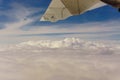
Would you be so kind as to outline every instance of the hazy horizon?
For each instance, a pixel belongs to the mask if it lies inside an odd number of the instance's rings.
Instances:
[[[120,80],[120,22],[120,14],[117,9],[112,7],[109,5],[90,11],[86,12],[85,14],[73,16],[65,20],[53,23],[49,22],[41,22],[40,19],[44,13],[48,6],[51,0],[0,0],[0,80]]]

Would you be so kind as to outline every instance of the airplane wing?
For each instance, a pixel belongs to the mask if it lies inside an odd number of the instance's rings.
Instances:
[[[48,8],[43,16],[42,15],[41,21],[48,21],[55,22],[59,20],[63,20],[69,17],[74,15],[78,15],[90,10],[95,9],[97,8],[105,5],[105,3],[104,3],[99,0],[52,0]]]

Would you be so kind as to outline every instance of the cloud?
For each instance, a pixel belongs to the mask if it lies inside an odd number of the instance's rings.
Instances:
[[[27,7],[21,4],[15,3],[16,2],[12,3],[8,6],[12,7],[9,9],[3,10],[5,11],[0,11],[0,15],[3,15],[7,17],[7,18],[5,22],[4,20],[3,24],[6,26],[6,30],[8,28],[9,30],[9,28],[14,30],[15,28],[16,30],[25,25],[30,23],[36,19],[34,18],[32,18],[28,17],[40,11],[42,9],[40,8],[35,8]],[[7,20],[8,19],[10,19],[10,21]]]
[[[58,51],[61,50],[65,50],[72,51],[70,50],[77,51],[78,51],[83,54],[103,54],[101,55],[106,54],[104,55],[109,54],[107,55],[111,54],[109,55],[114,54],[119,54],[120,48],[120,46],[109,42],[108,43],[102,42],[104,43],[100,42],[90,41],[82,40],[78,38],[66,38],[62,40],[45,40],[35,41],[31,41],[23,42],[19,44],[10,46],[3,48],[3,51],[1,46],[1,51],[5,52],[9,50],[9,52],[13,52],[15,51],[16,53],[16,50],[20,51],[22,54],[22,51],[26,53],[31,52],[35,52],[33,51],[37,52],[47,50],[53,50],[54,52],[54,50]]]
[[[16,2],[9,4],[10,9],[5,9],[4,11],[0,11],[0,15],[3,15],[7,17],[7,20],[9,17],[10,21],[6,20],[4,22],[0,23],[1,24],[0,27],[3,29],[0,29],[0,35],[2,39],[3,37],[3,41],[7,39],[6,38],[13,39],[8,35],[14,36],[12,35],[17,35],[23,33],[28,33],[25,31],[23,31],[20,29],[21,27],[33,22],[34,21],[38,18],[40,18],[35,16],[31,16],[34,15],[34,14],[39,12],[41,9],[42,8],[31,7],[27,7],[21,4],[15,3]],[[8,40],[7,42],[9,42]]]
[[[87,41],[76,38],[65,38],[67,39],[55,40],[47,40],[33,41],[29,41],[25,42],[15,45],[2,46],[0,49],[0,79],[3,80],[50,80],[76,80],[101,80],[119,80],[120,78],[119,76],[120,72],[120,68],[119,70],[120,65],[119,60],[120,60],[119,55],[120,49],[120,45],[114,44],[107,42],[108,43],[102,42]]]
[[[40,16],[41,14],[41,8],[29,7],[21,4],[15,3],[13,3],[9,5],[10,9],[5,9],[5,11],[0,11],[0,15],[8,16],[7,17],[11,20],[0,23],[1,28],[0,33],[0,44],[1,42],[0,49],[0,80],[119,80],[120,68],[119,70],[120,64],[119,62],[120,60],[119,56],[120,48],[119,42],[113,43],[113,41],[105,42],[99,42],[92,41],[82,40],[78,38],[69,38],[54,40],[52,39],[56,36],[57,37],[79,37],[83,39],[102,39],[119,34],[119,20],[113,21],[99,22],[95,22],[80,24],[58,24],[60,23],[53,25],[30,25],[31,22],[31,24],[37,20],[38,20],[39,16],[32,16],[35,14],[40,12]],[[50,40],[41,40],[42,36],[44,36],[51,37]],[[27,30],[24,30],[20,28],[27,28]],[[12,44],[11,46],[11,42],[13,43],[17,43],[18,44]],[[0,0],[0,4],[2,1],[4,0]],[[42,22],[38,22],[39,24]],[[20,43],[19,45],[18,43],[19,41]],[[27,41],[30,40],[32,41]],[[8,45],[3,45],[6,44]]]

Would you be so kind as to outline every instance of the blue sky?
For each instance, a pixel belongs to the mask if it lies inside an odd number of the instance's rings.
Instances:
[[[120,14],[117,9],[110,6],[105,6],[101,8],[89,11],[81,15],[71,17],[65,20],[54,23],[48,22],[40,22],[40,19],[47,8],[51,0],[0,0],[0,80],[120,80],[120,51]]]
[[[117,9],[110,6],[105,6],[101,8],[90,11],[87,12],[81,15],[75,16],[73,16],[65,20],[56,22],[57,23],[45,22],[40,22],[40,19],[43,14],[47,8],[51,0],[9,0],[0,0],[0,35],[1,39],[0,41],[1,43],[6,42],[16,42],[29,40],[34,38],[35,40],[43,38],[50,38],[73,37],[78,37],[83,39],[102,40],[120,40],[120,26],[119,28],[120,22],[119,24],[120,18],[120,14],[117,10]]]

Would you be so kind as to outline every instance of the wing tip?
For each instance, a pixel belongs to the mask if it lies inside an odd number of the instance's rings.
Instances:
[[[40,20],[41,21],[46,21],[43,16]]]

